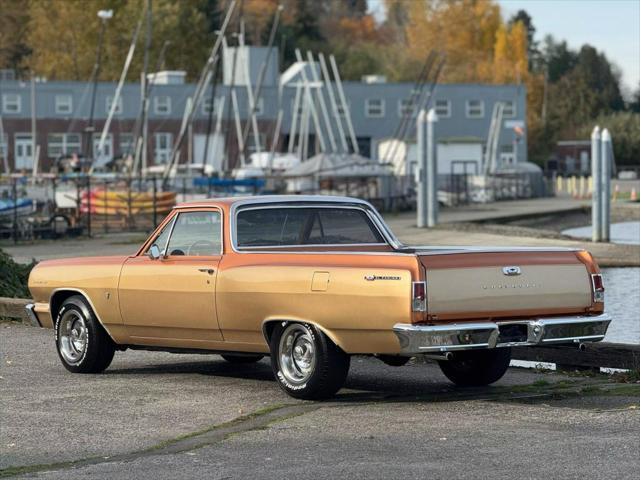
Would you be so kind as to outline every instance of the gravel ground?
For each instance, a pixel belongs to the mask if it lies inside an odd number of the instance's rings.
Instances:
[[[615,478],[628,478],[638,466],[637,451],[640,439],[640,388],[611,386],[607,377],[575,377],[513,368],[496,386],[482,389],[460,389],[453,387],[433,364],[411,364],[402,368],[389,367],[374,359],[355,356],[347,384],[334,401],[323,403],[295,401],[280,391],[273,380],[267,359],[250,366],[229,365],[219,357],[129,351],[117,354],[113,365],[102,375],[73,375],[64,370],[55,353],[51,331],[7,323],[0,325],[0,439],[0,477],[21,474],[50,478],[88,477],[101,478],[290,478],[299,476],[316,478],[467,477],[567,477],[598,478],[604,472]],[[600,395],[597,388],[628,389]]]

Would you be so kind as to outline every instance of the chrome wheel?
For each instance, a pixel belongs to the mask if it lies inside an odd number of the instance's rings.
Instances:
[[[279,353],[278,357],[280,370],[285,379],[292,384],[299,385],[307,382],[313,373],[316,363],[316,355],[313,335],[308,328],[300,324],[290,324],[283,332],[279,344]]]
[[[70,364],[76,364],[82,359],[86,351],[88,342],[88,332],[86,323],[83,317],[77,312],[73,310],[66,311],[60,320],[58,345],[60,353],[64,360]]]

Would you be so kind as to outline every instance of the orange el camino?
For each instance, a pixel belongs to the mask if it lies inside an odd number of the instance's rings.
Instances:
[[[458,385],[487,385],[503,377],[511,359],[510,347],[602,341],[611,318],[604,313],[604,289],[598,267],[588,252],[568,249],[510,248],[410,247],[399,242],[370,203],[349,197],[299,196],[262,196],[209,200],[177,205],[135,254],[124,257],[98,257],[43,261],[34,268],[28,282],[34,301],[26,309],[35,324],[54,329],[56,346],[63,365],[71,372],[94,373],[105,371],[117,350],[141,349],[220,354],[231,363],[249,363],[269,354],[276,382],[291,396],[307,399],[329,398],[341,388],[348,373],[351,354],[374,355],[389,365],[402,366],[411,356],[425,355],[438,361],[445,376]]]

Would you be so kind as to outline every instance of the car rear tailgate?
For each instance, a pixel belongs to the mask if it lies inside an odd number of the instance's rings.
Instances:
[[[417,252],[426,272],[428,317],[433,320],[492,318],[496,319],[524,317],[531,314],[540,315],[550,315],[570,313],[584,313],[593,310],[590,272],[574,251],[565,250],[486,251],[482,252],[471,251]]]

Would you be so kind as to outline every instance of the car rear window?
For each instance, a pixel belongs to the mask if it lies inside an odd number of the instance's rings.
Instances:
[[[364,211],[360,209],[348,208],[320,208],[316,207],[302,208],[280,208],[251,209],[238,212],[237,220],[237,247],[258,247],[308,245],[339,245],[384,243],[383,239]]]

